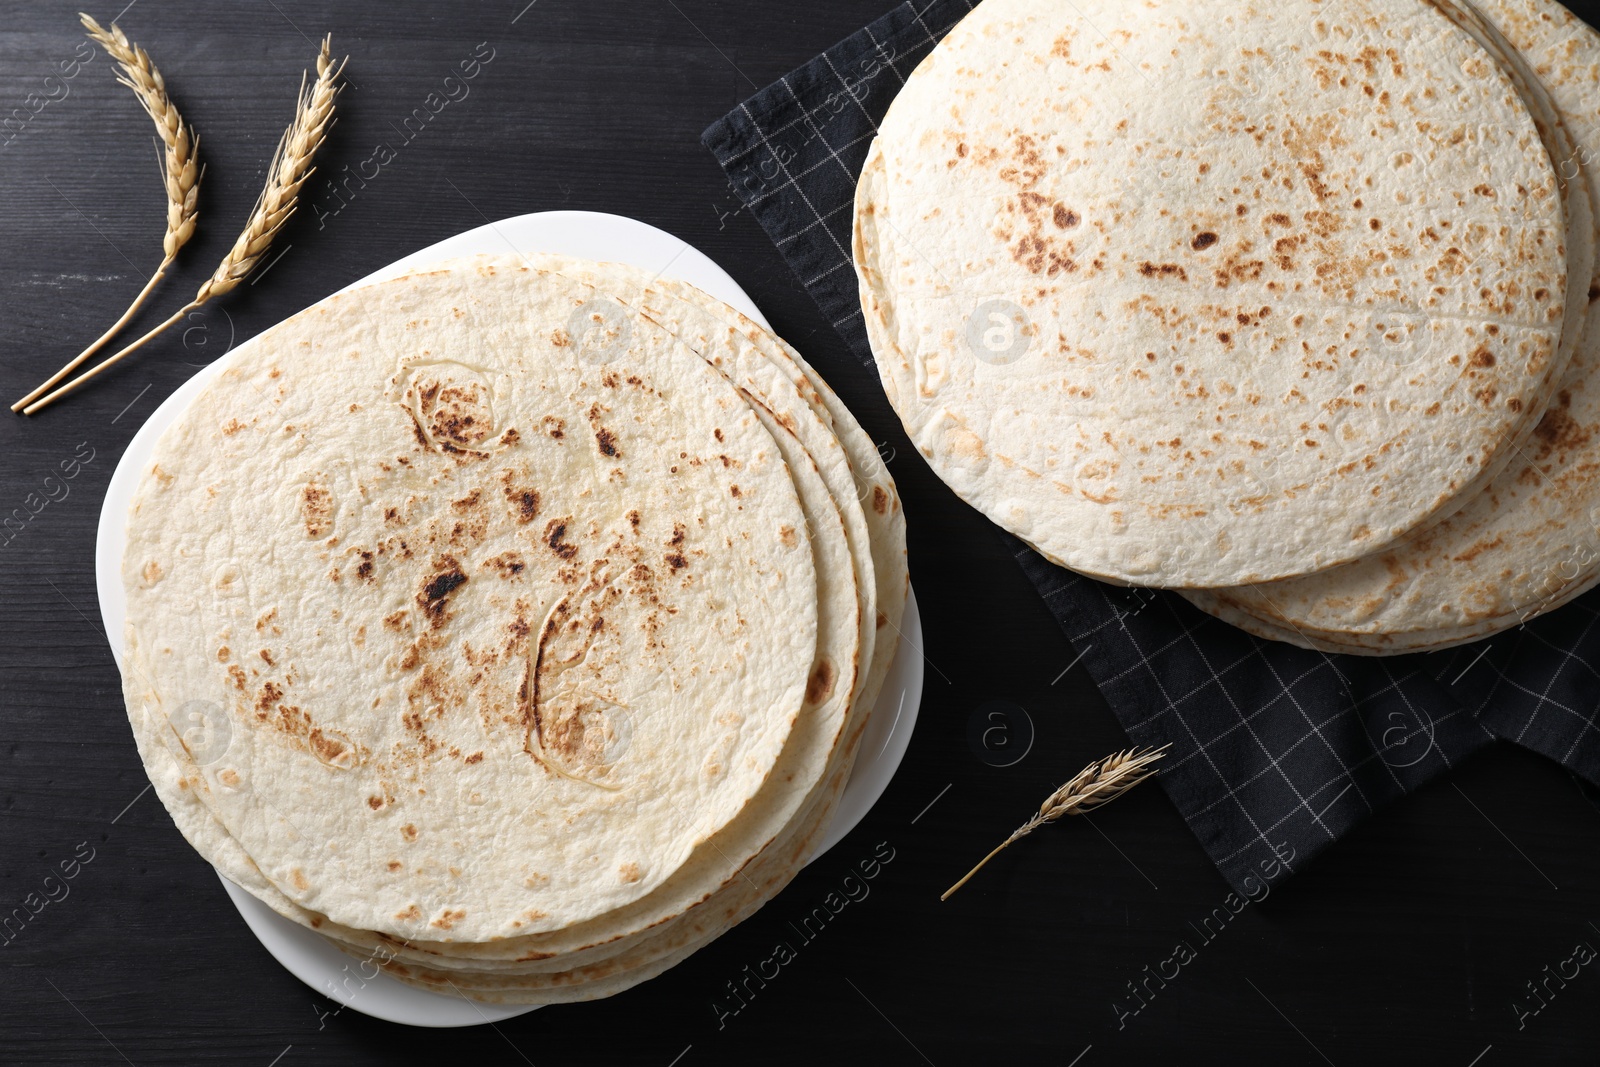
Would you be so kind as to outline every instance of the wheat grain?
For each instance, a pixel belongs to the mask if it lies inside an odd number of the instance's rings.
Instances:
[[[270,246],[273,237],[296,210],[298,190],[313,171],[312,161],[331,124],[337,91],[334,82],[345,65],[343,60],[335,67],[330,56],[331,36],[324,39],[317,63],[318,76],[308,93],[303,82],[295,117],[275,151],[268,181],[248,222],[225,259],[199,291],[192,305],[199,305],[234,288],[254,269]]]
[[[199,138],[193,135],[167,93],[163,76],[143,48],[131,42],[115,22],[108,31],[88,14],[79,14],[88,36],[99,44],[119,65],[118,81],[130,89],[154,123],[163,148],[167,209],[162,261],[121,317],[88,347],[45,382],[11,406],[13,411],[21,409],[94,354],[127,324],[166,273],[184,244],[191,238],[196,229],[198,190],[203,171],[197,161]]]
[[[108,31],[88,14],[79,15],[90,37],[99,43],[117,62],[122,71],[118,81],[131,89],[154,123],[163,145],[168,200],[167,229],[163,244],[166,259],[170,261],[193,234],[197,216],[197,194],[201,174],[197,163],[198,137],[192,135],[167,93],[163,77],[143,48],[131,43],[115,22]]]
[[[1153,764],[1164,756],[1169,745],[1154,749],[1129,750],[1115,753],[1089,765],[1049,795],[1040,806],[1039,810],[989,853],[939,898],[945,900],[964,885],[996,855],[1011,844],[1044,825],[1068,815],[1083,814],[1111,802],[1156,773]]]
[[[297,193],[314,170],[313,160],[333,121],[335,99],[339,91],[335,83],[348,59],[333,63],[330,36],[324,38],[317,61],[317,76],[308,89],[303,75],[294,118],[280,140],[272,158],[267,182],[246,224],[227,255],[189,303],[139,339],[70,382],[22,409],[30,415],[90,380],[210,300],[237,287],[261,261],[276,234],[292,216],[298,204]]]

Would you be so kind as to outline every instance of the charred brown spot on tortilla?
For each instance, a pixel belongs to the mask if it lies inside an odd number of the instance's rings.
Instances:
[[[888,492],[882,486],[874,486],[872,496],[872,506],[875,512],[879,514],[883,514],[887,513],[890,500]]]
[[[560,440],[564,438],[565,420],[557,416],[548,415],[541,418],[540,427],[551,439]]]
[[[836,678],[835,669],[830,661],[823,659],[815,667],[808,680],[806,691],[806,700],[814,704],[822,702],[832,692]]]
[[[257,697],[255,704],[256,719],[263,721],[267,719],[271,711],[283,699],[283,691],[278,685],[268,680],[263,685]]]
[[[382,796],[372,795],[367,798],[368,807],[374,810],[381,809],[384,805],[385,801]],[[397,868],[399,864],[392,864],[391,869]]]
[[[432,413],[430,425],[435,440],[442,440],[461,447],[474,447],[481,444],[492,432],[486,401],[479,393],[487,390],[473,383],[470,387],[452,385],[440,390],[438,405]]]
[[[591,425],[598,448],[601,454],[608,457],[616,457],[622,455],[615,434],[602,423],[603,416],[612,409],[594,401],[586,413],[586,416]]]
[[[541,500],[540,494],[532,488],[513,484],[511,471],[507,471],[503,476],[505,497],[511,506],[514,517],[519,524],[525,524],[532,521],[537,516]]]
[[[1053,276],[1059,273],[1069,273],[1077,270],[1077,263],[1072,257],[1050,247],[1043,238],[1035,233],[1020,238],[1012,247],[1012,258],[1024,266],[1032,273]]]
[[[413,824],[407,823],[401,830],[401,834],[404,839],[408,841],[414,841],[418,839],[419,833],[417,827]]]
[[[455,588],[468,579],[458,569],[454,569],[449,572],[437,575],[426,588],[424,595],[427,605],[431,608],[444,598]]]
[[[564,599],[551,612],[540,632],[526,663],[518,691],[518,706],[525,737],[525,748],[531,754],[543,749],[543,726],[539,706],[539,679],[545,648],[566,618],[567,607]]]
[[[325,733],[314,726],[306,735],[306,742],[316,757],[331,766],[350,766],[354,761],[354,751],[349,741],[335,734]]]
[[[550,520],[547,524],[544,531],[544,543],[562,559],[571,559],[578,553],[578,547],[565,540],[571,516]]]
[[[1196,251],[1202,251],[1217,243],[1218,237],[1215,233],[1207,231],[1199,233],[1191,240],[1191,248]]]
[[[510,578],[522,573],[526,566],[524,558],[519,552],[509,550],[485,561],[486,565],[498,572],[502,578]]]
[[[1589,442],[1593,433],[1586,426],[1570,415],[1571,394],[1563,389],[1558,395],[1556,403],[1552,403],[1535,429],[1534,434],[1540,444],[1538,459],[1544,459],[1552,453],[1563,453],[1580,448]]]
[[[664,545],[669,550],[664,554],[663,559],[674,573],[683,568],[688,566],[688,561],[682,551],[686,538],[686,527],[680,523],[675,523],[673,535]]]
[[[434,560],[434,573],[424,584],[416,599],[418,603],[436,628],[442,624],[446,616],[446,604],[451,593],[468,580],[459,563],[452,555],[441,555]]]
[[[324,486],[317,483],[310,483],[303,488],[301,496],[301,509],[307,537],[322,538],[329,535],[333,528],[333,498],[331,492]]]
[[[300,735],[310,732],[310,715],[297,705],[280,704],[277,709],[278,713],[277,727],[284,733],[292,735]]]
[[[1176,278],[1181,281],[1187,281],[1187,272],[1181,265],[1173,263],[1156,264],[1146,260],[1139,266],[1139,273],[1145,277]]]
[[[551,333],[550,342],[554,347],[566,347],[571,344],[571,339],[565,330],[558,328]]]

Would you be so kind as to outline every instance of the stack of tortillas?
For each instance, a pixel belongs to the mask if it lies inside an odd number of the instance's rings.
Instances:
[[[893,484],[870,439],[813,370],[771,333],[696,288],[613,264],[520,257],[452,261],[328,299],[243,345],[161,438],[131,507],[123,577],[128,599],[124,686],[131,722],[150,778],[185,836],[214,866],[279,912],[408,983],[486,1001],[534,1004],[605,997],[662,972],[763,905],[802,867],[833,813],[896,646],[907,590],[903,517]]]
[[[1583,332],[1595,296],[1595,213],[1587,166],[1600,147],[1600,37],[1552,0],[1244,0],[1198,5],[1169,0],[985,0],[918,67],[884,119],[857,188],[854,252],[867,328],[885,390],[922,454],[959,494],[1056,563],[1111,582],[1169,588],[1252,633],[1326,650],[1381,654],[1446,647],[1512,627],[1581,593],[1600,579],[1600,380],[1600,328]]]

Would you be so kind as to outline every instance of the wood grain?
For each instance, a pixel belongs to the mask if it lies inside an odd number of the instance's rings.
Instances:
[[[140,323],[178,307],[223,253],[248,212],[316,39],[330,30],[352,80],[321,169],[272,269],[78,396],[35,419],[0,418],[0,514],[21,507],[57,463],[86,443],[95,458],[0,551],[0,915],[19,906],[79,847],[95,857],[0,950],[0,1062],[8,1064],[382,1064],[414,1061],[553,1064],[852,1063],[1369,1063],[1589,1063],[1600,1040],[1600,976],[1586,968],[1519,1029],[1513,1005],[1581,940],[1600,947],[1600,811],[1561,769],[1504,745],[1380,816],[1208,940],[1196,927],[1224,903],[1226,888],[1160,791],[1147,786],[1092,819],[1049,828],[1009,850],[948,904],[937,895],[1065,776],[1125,740],[1073,659],[1072,651],[983,520],[944,489],[904,440],[873,377],[853,363],[697,141],[702,128],[742,98],[883,11],[886,0],[818,0],[794,6],[700,0],[589,3],[537,0],[475,5],[291,2],[247,6],[144,0],[121,23],[157,60],[206,149],[200,232]],[[901,772],[867,822],[760,914],[664,978],[608,1002],[545,1010],[494,1028],[447,1032],[403,1029],[334,1008],[271,961],[151,795],[131,742],[95,599],[92,554],[101,493],[123,447],[154,406],[203,363],[307,304],[413,249],[493,218],[555,207],[627,213],[683,236],[726,266],[886,444],[906,500],[930,668],[920,727]],[[70,357],[124,306],[159,258],[163,204],[147,122],[99,55],[0,152],[0,386],[14,398]],[[10,3],[0,41],[0,118],[27,99],[79,41],[74,4]],[[713,1004],[882,842],[896,854],[870,888],[720,1027]],[[495,49],[465,98],[441,111],[341,207],[322,184],[368,157],[480,41]],[[966,741],[973,709],[996,697],[1022,703],[1038,731],[1029,755],[1003,770],[981,762]],[[1182,941],[1196,956],[1119,1025],[1114,1006]]]

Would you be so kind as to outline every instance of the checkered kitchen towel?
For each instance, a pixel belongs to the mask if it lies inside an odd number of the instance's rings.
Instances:
[[[1523,743],[1600,785],[1600,673],[1600,595],[1591,595],[1496,639],[1446,652],[1384,659],[1326,655],[1259,640],[1199,612],[1173,593],[1115,588],[1059,568],[1008,537],[1020,564],[1045,599],[1131,739],[1141,745],[1173,744],[1159,779],[1227,880],[1244,891],[1249,880],[1300,867],[1369,813],[1440,774],[1497,737]],[[913,68],[974,5],[973,0],[914,0],[896,9],[749,99],[708,129],[702,138],[725,169],[736,191],[862,363],[871,364],[849,251],[854,185],[879,120]]]

